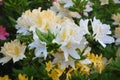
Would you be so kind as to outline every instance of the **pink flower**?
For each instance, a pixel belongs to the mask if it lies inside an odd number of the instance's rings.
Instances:
[[[53,2],[57,2],[57,0],[53,0]]]
[[[1,0],[0,1],[0,6],[2,6],[3,5],[3,1]]]
[[[2,26],[0,26],[0,40],[6,40],[6,36],[7,37],[10,35],[8,34],[10,33],[6,32],[6,28],[5,28]]]

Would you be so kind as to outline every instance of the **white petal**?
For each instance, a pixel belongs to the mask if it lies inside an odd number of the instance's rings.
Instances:
[[[10,61],[11,58],[9,57],[4,57],[0,59],[0,63],[2,63],[2,65],[3,65],[9,61]]]
[[[83,54],[84,55],[88,55],[86,54],[90,53],[91,47],[88,47]]]
[[[43,54],[45,60],[47,56],[47,54],[46,43],[44,42],[42,42],[36,39],[35,41],[30,44],[29,45],[30,49],[31,49],[35,48],[35,56],[37,57],[41,57]]]
[[[114,38],[110,36],[104,36],[100,39],[104,42],[102,43],[110,44],[114,42]]]
[[[39,42],[37,41],[35,41],[28,45],[30,50],[31,49],[32,49],[38,46],[39,44]]]
[[[119,37],[116,41],[116,45],[119,45],[120,43],[120,39]]]
[[[65,47],[61,47],[61,49],[62,49],[64,53],[65,61],[68,61],[68,57],[69,55],[67,49]]]
[[[76,59],[80,59],[80,55],[78,55],[77,51],[74,49],[70,49],[69,52],[70,56],[71,56]]]
[[[84,32],[84,34],[89,34],[88,27],[88,22],[89,20],[88,19],[84,20],[81,19],[79,23],[81,28]]]
[[[81,15],[77,12],[71,12],[70,10],[69,14],[73,17],[77,18],[81,18]]]
[[[72,6],[73,6],[73,2],[69,1],[71,2],[66,3],[64,6],[64,8],[68,8]]]
[[[21,59],[25,58],[24,54],[23,56],[13,56],[13,61],[14,63],[20,60]]]
[[[80,63],[83,64],[89,64],[93,63],[89,60],[91,59],[84,59],[86,60],[81,60]]]
[[[93,9],[90,7],[88,7],[83,11],[87,12],[91,12]]]
[[[27,31],[30,30],[26,27],[22,27],[18,29],[17,32],[18,33],[22,33],[22,35],[30,35],[30,32]]]
[[[105,48],[106,46],[107,45],[102,42],[104,41],[99,40],[97,41]]]
[[[69,65],[74,69],[75,69],[75,62],[73,61],[69,61]]]
[[[61,69],[68,67],[69,65],[73,68],[75,69],[75,66],[74,61],[70,61],[72,60],[68,61],[65,61],[61,63]]]

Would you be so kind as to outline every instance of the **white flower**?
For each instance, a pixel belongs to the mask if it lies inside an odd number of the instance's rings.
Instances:
[[[54,42],[59,43],[57,44],[61,44],[61,47],[60,47],[63,51],[64,53],[65,61],[69,61],[68,60],[69,55],[76,59],[80,59],[80,57],[77,52],[76,49],[76,47],[77,49],[79,45],[81,40],[82,40],[83,34],[84,34],[80,28],[81,27],[79,27],[73,22],[69,20],[67,20],[63,23],[62,23],[61,27],[62,25],[61,30],[53,41]]]
[[[83,13],[86,17],[87,16],[89,15],[87,14],[93,10],[92,6],[94,5],[92,2],[88,1],[86,5],[84,11],[83,9]]]
[[[56,15],[56,13],[51,10],[47,9],[49,10],[42,10],[41,12],[41,8],[37,8],[39,9],[33,9],[32,11],[28,10],[24,12],[26,13],[23,13],[21,17],[18,18],[16,27],[17,31],[17,33],[22,33],[24,35],[29,35],[30,34],[29,31],[32,31],[36,29],[37,28],[43,32],[47,32],[48,30],[48,29],[52,31],[50,32],[54,32],[52,33],[56,32],[56,28],[60,25],[60,21],[61,23],[62,21],[61,17]]]
[[[81,42],[80,41],[79,48],[77,48],[81,50],[81,52],[83,52],[83,56],[87,55],[88,53],[90,53],[91,48],[90,47],[88,47],[88,43],[84,37],[82,39]],[[84,49],[86,50],[83,52]],[[86,49],[85,48],[86,48]]]
[[[74,65],[75,61],[74,63],[75,59],[74,61],[73,59],[69,57],[69,60],[67,61],[66,62],[64,56],[63,58],[64,54],[63,52],[58,52],[60,53],[55,53],[53,56],[55,57],[52,63],[53,64],[55,64],[60,62],[61,64],[61,69],[66,68],[70,66],[73,68],[75,68],[75,63]]]
[[[35,57],[44,57],[45,60],[47,56],[46,43],[45,42],[41,42],[38,40],[36,40],[30,44],[29,45],[30,49],[36,48],[35,49]]]
[[[68,8],[72,6],[73,6],[73,2],[70,0],[65,0],[67,1],[64,6],[64,8]]]
[[[64,46],[65,45],[61,46],[61,50],[62,49],[64,53],[65,61],[69,61],[68,60],[69,55],[74,58],[76,59],[80,59],[80,54],[79,56],[76,50],[78,48],[78,44],[76,43],[77,44],[73,43],[71,42],[73,41],[70,41]]]
[[[45,60],[47,56],[47,52],[46,43],[39,40],[38,35],[37,37],[36,33],[34,33],[33,36],[34,41],[30,44],[29,45],[30,49],[36,48],[35,49],[35,57],[44,57]]]
[[[28,30],[30,29],[28,28],[32,25],[31,24],[29,17],[31,16],[31,12],[32,11],[28,10],[26,12],[25,10],[25,14],[24,12],[21,17],[18,18],[16,26],[15,26],[17,30],[17,33],[22,33],[24,35],[29,35],[30,34]]]
[[[21,33],[23,35],[30,35],[29,28],[25,27],[22,27],[18,29],[17,32],[17,33]]]
[[[88,1],[85,7],[85,10],[83,11],[90,12],[94,9],[91,7],[95,4],[93,3],[89,1]]]
[[[15,40],[10,42],[4,44],[4,45],[5,46],[1,47],[1,51],[0,52],[4,55],[6,56],[0,59],[0,63],[6,64],[4,63],[6,63],[10,60],[11,60],[12,58],[14,63],[26,57],[24,56],[26,55],[24,55],[26,47],[23,43],[22,45],[19,40]]]
[[[77,12],[73,12],[69,10],[68,9],[63,7],[64,6],[59,5],[61,4],[59,3],[54,2],[52,7],[50,9],[59,14],[57,14],[57,15],[70,18],[75,17],[76,18],[80,18],[81,17],[79,13]]]
[[[106,24],[102,24],[99,19],[98,21],[95,17],[92,23],[93,35],[96,41],[97,41],[104,47],[106,47],[106,44],[110,44],[114,42],[114,38],[110,36],[107,35],[111,34],[110,27],[110,26]]]
[[[100,0],[101,4],[102,5],[109,4],[109,0]]]
[[[115,2],[113,3],[119,4],[120,2],[120,0],[112,0]]]
[[[86,19],[86,20],[81,19],[79,23],[81,29],[83,29],[84,34],[90,34],[88,30],[88,21],[90,20]]]
[[[72,6],[73,6],[73,4],[72,0],[58,0],[57,2],[61,4],[64,4],[64,8],[68,8]]]
[[[61,17],[56,16],[56,15],[53,11],[49,10],[46,10],[40,11],[40,9],[34,9],[32,12],[31,20],[32,26],[31,25],[30,30],[33,30],[34,28],[38,28],[43,32],[47,32],[48,29],[52,31],[54,31],[52,30],[56,28],[57,25],[58,27],[58,22],[60,18]]]

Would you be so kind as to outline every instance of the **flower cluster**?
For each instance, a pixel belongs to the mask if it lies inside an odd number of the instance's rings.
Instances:
[[[99,49],[104,49],[109,45],[115,45],[115,44],[119,46],[120,42],[120,13],[114,14],[111,17],[111,22],[113,19],[113,25],[117,26],[114,31],[114,35],[113,36],[113,31],[111,29],[111,25],[104,22],[95,16],[91,18],[87,18],[90,14],[89,14],[92,10],[93,12],[93,7],[94,3],[89,1],[90,0],[82,0],[78,1],[80,3],[85,5],[81,8],[80,6],[81,10],[76,10],[79,8],[75,6],[76,2],[73,0],[54,0],[53,2],[53,6],[46,10],[42,10],[41,6],[38,9],[28,10],[23,13],[22,14],[17,20],[17,24],[15,26],[17,33],[16,39],[11,41],[12,42],[5,42],[3,47],[1,47],[1,49],[0,53],[2,53],[4,57],[0,58],[0,63],[5,64],[11,60],[12,59],[14,63],[19,61],[22,60],[26,59],[26,61],[30,59],[30,61],[34,61],[38,58],[38,63],[44,63],[46,67],[45,70],[47,71],[49,78],[50,76],[53,80],[57,80],[61,79],[62,80],[64,76],[66,80],[72,79],[71,78],[73,73],[77,75],[78,72],[83,75],[88,75],[88,76],[96,72],[100,73],[100,75],[110,61],[100,53],[96,51],[94,51],[94,47],[98,48]],[[7,38],[4,38],[10,35],[5,31],[5,28],[1,27],[0,28],[0,39],[3,40]],[[107,5],[109,4],[109,0],[100,0],[100,5],[102,6]],[[28,80],[28,78],[21,74],[18,76],[19,80]],[[30,37],[29,41],[25,40],[26,41],[20,39],[24,37]],[[113,2],[119,4],[120,2],[120,1],[114,0],[113,1]],[[117,55],[118,56],[120,56],[119,49]],[[31,53],[31,55],[28,59],[28,57]],[[85,18],[82,18],[83,15]],[[5,76],[5,78],[9,78],[7,77]]]

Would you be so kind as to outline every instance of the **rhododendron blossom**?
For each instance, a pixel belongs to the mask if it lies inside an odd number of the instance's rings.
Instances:
[[[1,51],[0,52],[5,56],[2,58],[0,58],[0,63],[4,64],[11,60],[12,58],[14,63],[26,57],[24,56],[26,55],[24,55],[26,47],[24,43],[22,45],[19,40],[15,40],[10,42],[5,43],[3,47],[1,47]]]
[[[0,26],[0,40],[6,40],[6,36],[7,37],[10,35],[8,34],[10,33],[6,32],[6,28],[5,28],[2,26]]]
[[[110,44],[114,42],[114,38],[108,35],[111,34],[110,27],[110,25],[104,24],[101,23],[100,20],[99,20],[95,18],[94,19],[92,23],[93,33],[94,39],[100,43],[103,47],[106,47],[106,44]]]
[[[69,55],[76,59],[80,59],[80,57],[77,52],[76,50],[79,46],[81,40],[82,40],[84,32],[83,34],[82,29],[75,24],[73,24],[75,23],[69,20],[67,20],[61,25],[61,27],[62,25],[61,30],[54,40],[52,41],[57,43],[62,45],[61,46],[60,48],[63,50],[64,53],[65,61],[69,61],[68,60]]]

